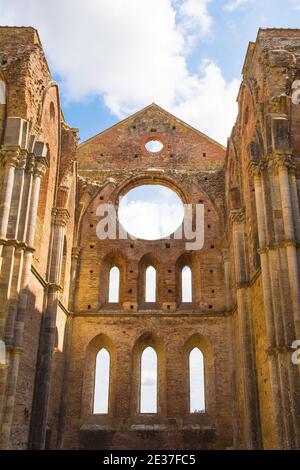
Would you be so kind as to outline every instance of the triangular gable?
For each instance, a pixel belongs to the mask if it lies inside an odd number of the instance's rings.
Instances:
[[[165,114],[169,118],[179,123],[180,125],[185,127],[194,132],[198,135],[214,144],[218,146],[223,150],[227,149],[221,144],[180,119],[164,109],[155,103],[152,103],[133,114],[104,130],[94,136],[89,138],[80,144],[79,147],[80,148],[84,146],[100,136],[105,134],[115,129],[119,126],[121,126],[128,122],[136,119],[140,115],[151,109],[155,109],[161,113]]]

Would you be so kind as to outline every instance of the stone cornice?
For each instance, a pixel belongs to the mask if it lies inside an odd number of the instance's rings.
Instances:
[[[278,345],[276,346],[267,348],[266,350],[267,354],[272,355],[284,354],[289,353],[289,354],[294,352],[296,350],[289,345]]]
[[[265,247],[261,247],[257,250],[259,254],[266,253],[267,253],[270,251],[276,250],[281,248],[285,248],[291,246],[292,246],[296,248],[300,247],[300,242],[296,240],[281,240],[283,241],[274,242],[264,246]]]
[[[14,246],[16,249],[23,250],[26,252],[31,252],[32,254],[35,250],[35,248],[28,245],[25,242],[17,240],[18,239],[12,239],[0,238],[0,245],[7,246]]]

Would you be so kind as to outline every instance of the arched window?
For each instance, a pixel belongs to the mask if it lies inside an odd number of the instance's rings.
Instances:
[[[143,352],[141,358],[141,378],[140,401],[140,413],[157,413],[157,356],[155,350],[151,347],[147,347]]]
[[[153,266],[149,266],[146,270],[145,294],[145,301],[148,302],[156,302],[156,271],[154,267]]]
[[[203,413],[205,410],[205,394],[204,371],[204,360],[202,352],[198,348],[194,348],[190,353],[189,358],[189,372],[190,394],[190,413],[201,412]]]
[[[94,388],[94,402],[93,411],[95,415],[99,413],[104,414],[108,414],[109,404],[109,393],[110,371],[110,354],[106,349],[102,348],[98,353],[96,357],[95,383]]]
[[[111,303],[115,303],[119,302],[119,298],[120,278],[120,269],[115,266],[110,269],[109,276],[109,290],[108,301]]]
[[[182,293],[182,302],[192,302],[192,272],[190,268],[191,267],[185,266],[182,269],[181,275],[182,277],[181,281]]]

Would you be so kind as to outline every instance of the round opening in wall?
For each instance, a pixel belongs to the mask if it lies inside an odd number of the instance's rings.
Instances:
[[[164,238],[175,232],[182,223],[184,215],[184,209],[183,204],[176,192],[165,186],[153,184],[145,184],[134,188],[127,192],[124,196],[120,198],[118,215],[120,223],[129,234],[137,238],[147,240],[156,240]]]
[[[146,150],[151,153],[156,153],[162,150],[163,148],[163,144],[158,140],[155,139],[148,141],[145,145]]]

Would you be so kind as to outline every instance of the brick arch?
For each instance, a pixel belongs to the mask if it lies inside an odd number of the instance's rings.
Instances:
[[[124,298],[126,282],[127,261],[126,258],[122,252],[118,250],[112,250],[104,256],[100,262],[100,304],[109,309],[112,304],[108,304],[109,273],[112,267],[117,267],[120,271],[119,305],[119,306],[123,304]]]
[[[176,298],[177,306],[185,307],[182,303],[181,292],[182,294],[182,270],[184,266],[188,266],[192,272],[192,304],[199,305],[201,297],[201,293],[200,288],[201,284],[200,267],[200,263],[198,254],[194,252],[184,252],[177,258],[175,267],[176,275]],[[187,303],[185,308],[191,308],[190,304]]]
[[[119,185],[112,194],[112,201],[117,207],[120,196],[124,195],[130,190],[142,185],[161,185],[167,187],[175,192],[179,197],[183,203],[188,203],[189,199],[186,192],[178,182],[173,179],[164,176],[159,172],[153,172],[152,174],[146,173],[133,177],[128,178]]]
[[[157,355],[157,415],[161,417],[165,415],[167,406],[166,399],[166,354],[164,342],[162,340],[156,333],[150,330],[146,330],[135,341],[132,351],[132,375],[131,414],[134,416],[139,415],[140,401],[141,368],[141,357],[144,350],[148,347],[152,347],[155,351]]]
[[[147,305],[149,305],[145,301],[146,274],[146,270],[149,266],[153,266],[156,271],[156,300],[155,304],[158,306],[160,302],[162,290],[161,281],[162,277],[161,268],[161,261],[155,253],[151,252],[143,255],[140,259],[138,263],[138,274],[137,278],[138,286],[138,302],[141,309]]]
[[[215,397],[215,370],[214,351],[210,340],[199,332],[196,332],[185,341],[183,348],[183,373],[185,378],[184,383],[183,397],[184,403],[184,409],[187,415],[189,412],[190,389],[189,384],[189,357],[191,352],[194,348],[198,348],[202,352],[204,361],[204,380],[205,394],[206,414],[210,415],[214,415]]]
[[[99,351],[104,348],[109,352],[110,358],[110,370],[109,393],[109,410],[108,415],[113,417],[114,413],[116,396],[116,376],[117,372],[116,368],[117,358],[117,352],[114,344],[110,337],[105,334],[101,333],[92,338],[86,347],[85,352],[85,359],[82,388],[81,409],[81,417],[86,418],[93,415],[94,390],[96,365],[96,357]]]

